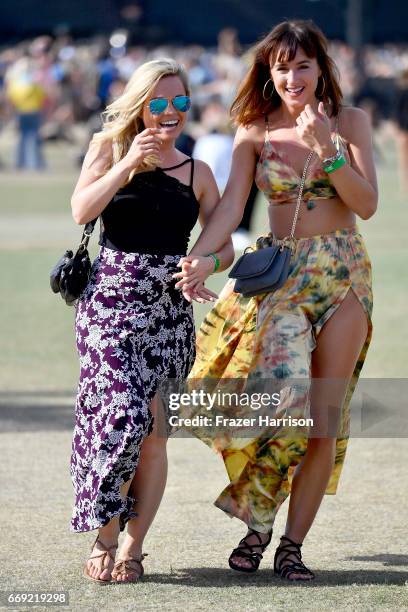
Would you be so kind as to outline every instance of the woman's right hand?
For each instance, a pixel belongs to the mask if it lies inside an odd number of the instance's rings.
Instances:
[[[131,169],[135,169],[140,166],[146,157],[150,155],[153,155],[161,160],[160,150],[162,142],[158,135],[162,131],[158,128],[148,128],[136,135],[124,159]]]

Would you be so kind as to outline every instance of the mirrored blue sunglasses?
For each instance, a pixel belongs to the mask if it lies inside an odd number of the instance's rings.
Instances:
[[[155,115],[158,115],[164,112],[168,106],[170,100],[166,98],[154,98],[149,101],[148,107],[151,113]],[[176,110],[180,112],[186,112],[190,109],[191,105],[191,100],[189,96],[184,95],[180,95],[171,99],[171,103]]]

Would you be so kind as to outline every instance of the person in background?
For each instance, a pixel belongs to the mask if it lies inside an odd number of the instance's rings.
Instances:
[[[101,111],[105,108],[109,102],[111,97],[111,89],[113,84],[118,78],[118,71],[113,59],[112,58],[109,53],[109,49],[106,45],[100,52],[100,56],[97,62],[97,86],[96,93],[99,100]]]
[[[208,164],[212,171],[219,190],[222,193],[226,187],[231,167],[233,144],[234,140],[227,111],[221,102],[217,98],[213,98],[203,109],[200,116],[199,121],[204,132],[204,134],[197,139],[192,154],[193,158],[201,160]]]
[[[192,155],[208,164],[213,173],[221,195],[224,191],[230,174],[234,140],[232,127],[225,107],[218,98],[214,98],[202,110],[200,121],[205,133],[197,139]],[[231,236],[235,250],[244,250],[250,243],[250,228],[255,202],[258,192],[257,185],[253,183],[244,211],[243,217],[237,229]]]
[[[42,151],[42,145],[40,131],[42,120],[42,112],[46,98],[46,93],[43,87],[36,79],[35,65],[29,57],[22,57],[11,67],[5,78],[6,84],[6,94],[15,112],[19,134],[19,138],[17,146],[16,167],[20,170],[29,169],[38,171],[45,169],[45,163]]]

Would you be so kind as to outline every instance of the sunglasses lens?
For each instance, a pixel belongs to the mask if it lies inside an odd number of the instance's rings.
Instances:
[[[167,99],[161,98],[156,98],[151,100],[150,99],[149,106],[150,112],[153,114],[161,114],[166,108],[168,104],[168,103]]]
[[[181,112],[186,112],[190,109],[191,105],[191,101],[189,96],[176,96],[172,101],[173,104],[176,109],[177,110]]]

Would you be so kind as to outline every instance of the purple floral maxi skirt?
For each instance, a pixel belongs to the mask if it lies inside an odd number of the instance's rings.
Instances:
[[[183,383],[193,365],[195,354],[195,337],[192,307],[175,287],[175,281],[171,276],[178,270],[177,263],[182,255],[168,255],[128,253],[101,247],[99,255],[94,262],[89,283],[76,305],[76,340],[80,363],[80,376],[75,411],[75,426],[72,445],[71,473],[75,494],[75,500],[71,528],[73,532],[86,532],[106,525],[113,516],[120,515],[122,529],[135,501],[131,496],[123,497],[119,488],[133,476],[138,463],[142,441],[152,430],[153,418],[149,409],[150,402],[162,383],[169,379]]]

